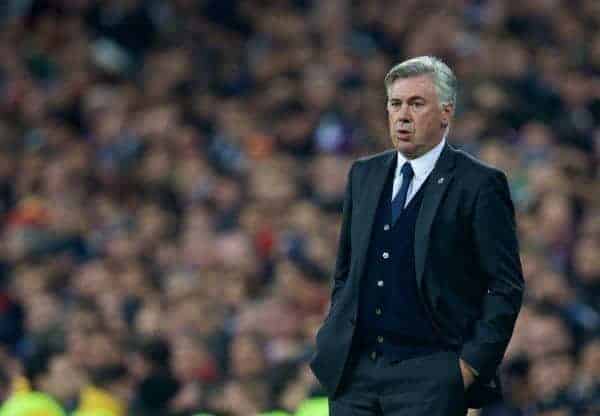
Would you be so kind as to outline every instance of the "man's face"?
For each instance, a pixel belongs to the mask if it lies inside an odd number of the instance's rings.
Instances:
[[[427,74],[406,78],[400,78],[394,81],[389,88],[387,106],[390,134],[392,142],[397,150],[410,160],[422,155],[437,145],[442,139],[445,127],[449,122],[453,109],[452,105],[440,106],[439,101],[432,78]]]

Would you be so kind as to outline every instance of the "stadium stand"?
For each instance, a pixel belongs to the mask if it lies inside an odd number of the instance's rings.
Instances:
[[[600,4],[597,0],[384,0],[362,1],[340,0],[5,0],[0,3],[0,399],[2,416],[28,416],[6,410],[20,394],[54,398],[69,414],[122,416],[255,415],[273,410],[315,416],[322,410],[306,410],[324,395],[307,367],[315,333],[326,311],[346,174],[352,159],[389,148],[383,77],[391,65],[410,56],[430,54],[446,60],[461,81],[458,112],[448,141],[506,171],[516,205],[527,290],[525,303],[503,366],[506,401],[481,410],[481,416],[590,416],[600,414]]]

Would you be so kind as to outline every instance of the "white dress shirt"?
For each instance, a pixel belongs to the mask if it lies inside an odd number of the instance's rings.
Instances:
[[[393,186],[392,201],[400,189],[403,178],[401,171],[401,169],[405,162],[409,162],[414,172],[414,176],[409,187],[405,204],[405,208],[423,184],[434,168],[446,142],[446,138],[444,137],[441,142],[429,151],[416,159],[409,160],[398,151],[397,162]]]

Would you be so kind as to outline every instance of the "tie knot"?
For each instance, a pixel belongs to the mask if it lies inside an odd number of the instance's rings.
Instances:
[[[412,180],[412,179],[414,176],[414,172],[410,163],[409,162],[405,162],[401,169],[401,172],[404,178],[408,181]]]

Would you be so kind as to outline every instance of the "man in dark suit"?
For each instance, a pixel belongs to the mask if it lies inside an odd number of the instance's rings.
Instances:
[[[509,341],[521,305],[524,286],[518,250],[514,211],[505,174],[446,144],[446,138],[454,111],[457,81],[450,68],[437,58],[419,57],[401,63],[392,68],[385,78],[390,136],[395,149],[356,161],[350,170],[343,209],[343,216],[329,314],[317,334],[315,355],[311,363],[311,369],[329,394],[331,416],[372,415],[401,416],[465,415],[469,407],[479,407],[501,397],[497,370]]]

